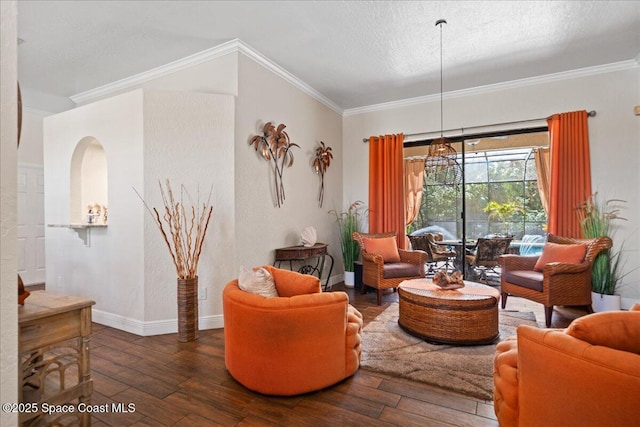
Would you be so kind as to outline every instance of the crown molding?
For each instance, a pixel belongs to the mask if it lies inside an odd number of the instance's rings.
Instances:
[[[240,52],[265,68],[283,79],[337,113],[343,115],[343,109],[313,88],[239,39],[234,39],[227,42],[156,68],[86,91],[68,97],[76,104],[83,104],[112,94],[126,89],[133,88],[143,83],[223,56],[231,53]]]
[[[446,92],[442,94],[443,99],[451,99],[494,92],[498,91],[524,87],[546,83],[619,71],[637,68],[640,64],[640,54],[633,60],[624,61],[562,72],[482,86],[454,91]],[[348,109],[344,109],[343,116],[348,116],[392,109],[429,103],[440,100],[440,93],[430,95],[405,99],[401,100]]]
[[[303,81],[272,61],[256,50],[240,40],[238,40],[238,50],[242,53],[273,73],[280,77],[305,93],[323,104],[335,112],[342,115],[344,111],[341,107]]]
[[[211,60],[238,51],[238,39],[234,39],[214,47],[152,69],[96,88],[73,95],[69,97],[75,104],[82,104],[111,94],[126,89],[132,88],[147,81],[173,73]]]
[[[23,108],[23,112],[35,115],[43,116],[49,116],[55,114],[55,113],[43,110],[33,108],[24,106]]]

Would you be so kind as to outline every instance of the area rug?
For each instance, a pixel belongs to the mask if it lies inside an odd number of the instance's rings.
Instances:
[[[399,303],[393,303],[364,328],[362,338],[362,350],[361,367],[374,371],[426,383],[484,400],[491,400],[493,396],[493,359],[497,342],[489,345],[473,346],[459,346],[431,344],[404,331],[398,324]],[[499,341],[516,334],[517,326],[523,324],[537,326],[533,312],[504,311],[499,312]]]

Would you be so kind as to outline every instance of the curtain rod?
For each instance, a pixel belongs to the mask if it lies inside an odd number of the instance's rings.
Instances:
[[[507,122],[486,125],[474,126],[466,128],[461,128],[449,129],[442,132],[446,133],[456,131],[463,132],[467,130],[490,127],[500,126],[516,124],[532,122],[536,122],[544,120],[548,120],[549,117],[543,117],[545,118],[540,118],[523,120]],[[423,135],[434,134],[440,131],[432,131],[430,132],[423,132],[419,133],[405,134],[407,138]],[[592,110],[587,113],[588,117],[596,117],[596,110]],[[370,138],[363,138],[363,142],[368,142]]]

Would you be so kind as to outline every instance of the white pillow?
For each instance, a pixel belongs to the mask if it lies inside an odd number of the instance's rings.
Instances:
[[[265,268],[258,268],[256,272],[241,265],[238,281],[240,289],[253,294],[262,295],[266,297],[277,297],[278,295],[274,280],[271,274]]]

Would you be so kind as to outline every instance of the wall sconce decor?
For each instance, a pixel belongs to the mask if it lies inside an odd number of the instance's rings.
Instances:
[[[321,180],[319,192],[318,197],[319,206],[322,207],[323,203],[324,193],[324,175],[328,168],[333,157],[332,152],[331,153],[332,147],[326,146],[324,142],[320,141],[320,145],[316,148],[315,152],[315,156],[313,162],[313,166],[316,173],[320,175],[320,180]]]
[[[294,161],[293,154],[290,150],[293,147],[299,147],[299,144],[291,143],[288,134],[284,131],[285,125],[281,124],[276,128],[271,122],[267,122],[264,126],[262,135],[255,135],[250,139],[249,144],[255,146],[255,150],[261,154],[264,159],[268,160],[273,160],[276,203],[276,207],[281,207],[285,199],[285,194],[283,182],[283,174],[285,167],[291,167]]]

